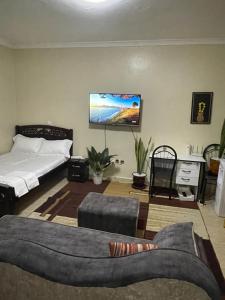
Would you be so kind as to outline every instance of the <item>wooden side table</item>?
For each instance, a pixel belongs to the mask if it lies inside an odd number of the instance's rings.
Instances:
[[[71,181],[85,182],[86,181],[89,179],[89,166],[88,159],[70,159],[68,163],[68,180]]]

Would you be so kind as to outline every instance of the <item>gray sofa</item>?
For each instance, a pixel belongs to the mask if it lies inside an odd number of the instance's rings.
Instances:
[[[183,223],[170,226],[158,233],[152,242],[158,244],[159,249],[121,257],[109,258],[109,241],[144,242],[148,241],[131,237],[84,228],[75,228],[43,221],[13,216],[5,216],[0,219],[0,287],[1,291],[0,299],[35,299],[46,299],[50,300],[63,299],[197,299],[220,299],[220,290],[214,277],[209,269],[197,255],[198,252],[192,230],[192,223]]]

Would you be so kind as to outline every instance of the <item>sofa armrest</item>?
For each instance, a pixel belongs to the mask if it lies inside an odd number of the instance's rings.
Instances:
[[[159,246],[159,248],[167,248],[179,250],[189,252],[194,255],[199,256],[196,245],[195,235],[194,234],[193,227],[193,223],[191,222],[187,222],[185,223],[178,223],[171,225],[168,226],[159,231],[155,236],[153,240],[153,242]]]

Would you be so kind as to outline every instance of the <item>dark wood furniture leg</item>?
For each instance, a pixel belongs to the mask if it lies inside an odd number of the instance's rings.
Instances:
[[[15,205],[16,199],[15,195],[14,188],[11,187],[6,185],[0,184],[0,217],[6,214],[14,214],[15,210]]]

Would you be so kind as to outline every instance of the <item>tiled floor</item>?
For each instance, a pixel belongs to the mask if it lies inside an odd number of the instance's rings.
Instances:
[[[208,232],[208,234],[212,243],[218,259],[219,259],[220,265],[224,275],[225,277],[225,233],[224,222],[224,218],[218,217],[215,212],[214,209],[214,200],[208,200],[210,201],[206,201],[206,205],[199,205],[202,215],[204,221]]]
[[[224,218],[219,217],[215,214],[213,206],[215,201],[211,200],[210,201],[206,201],[206,205],[199,205],[205,225],[219,261],[224,275],[225,277],[225,237]],[[43,203],[44,203],[49,196],[52,196],[59,190],[67,183],[67,179],[63,179],[59,181],[54,181],[49,184],[45,186],[39,191],[30,192],[28,196],[24,197],[23,201],[18,207],[17,214],[21,216],[28,216],[37,208]],[[144,192],[138,193],[137,190],[133,190],[130,188],[130,184],[126,183],[122,184],[117,184],[116,182],[111,185],[109,193],[117,195],[127,195],[128,184],[129,185],[130,195],[134,196],[144,202],[148,201],[148,193]]]

